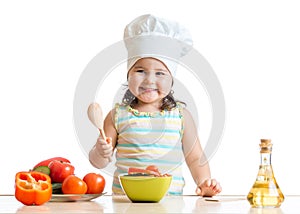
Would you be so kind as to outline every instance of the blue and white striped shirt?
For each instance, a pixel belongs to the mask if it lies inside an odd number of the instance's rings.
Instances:
[[[175,195],[181,195],[184,187],[184,179],[182,175],[182,163],[184,162],[184,158],[182,148],[183,118],[181,112],[182,108],[179,104],[170,111],[165,110],[155,113],[139,112],[131,107],[117,104],[115,108],[115,127],[118,133],[118,138],[116,148],[116,166],[117,168],[114,174],[113,186],[112,189],[114,194],[124,194],[119,183],[119,174],[127,173],[129,167],[145,168],[150,165],[156,165],[162,174],[166,173],[171,174],[173,178],[168,194]]]

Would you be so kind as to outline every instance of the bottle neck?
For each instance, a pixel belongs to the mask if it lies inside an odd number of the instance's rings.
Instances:
[[[271,165],[271,153],[260,153],[261,155],[261,165]]]

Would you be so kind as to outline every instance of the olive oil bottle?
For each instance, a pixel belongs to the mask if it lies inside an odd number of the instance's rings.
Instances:
[[[258,173],[255,182],[247,196],[247,200],[248,200],[252,207],[279,207],[284,200],[284,196],[281,191],[275,179],[271,163],[272,147],[271,140],[267,139],[261,139],[260,150],[261,161]]]

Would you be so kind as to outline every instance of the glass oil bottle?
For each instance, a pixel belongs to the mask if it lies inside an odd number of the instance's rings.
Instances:
[[[258,173],[255,182],[247,196],[247,199],[252,207],[279,207],[284,200],[284,196],[281,191],[275,179],[271,163],[272,147],[271,140],[267,139],[261,139],[260,150],[261,161]]]

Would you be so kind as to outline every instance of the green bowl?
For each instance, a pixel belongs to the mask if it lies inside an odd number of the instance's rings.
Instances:
[[[168,190],[172,180],[172,176],[166,177],[161,177],[141,176],[120,176],[121,185],[124,191],[128,197],[132,202],[158,202],[164,197]]]

